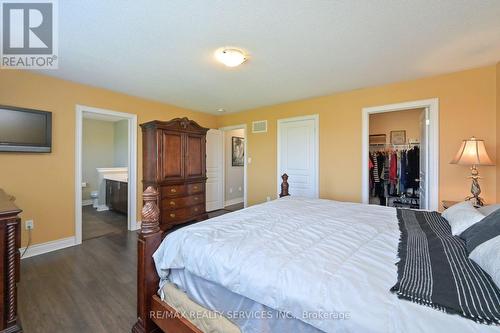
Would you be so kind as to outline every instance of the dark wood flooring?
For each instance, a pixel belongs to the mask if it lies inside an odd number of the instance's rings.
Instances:
[[[90,332],[94,333],[105,332],[129,332],[136,319],[136,232],[129,232],[123,229],[84,241],[81,245],[21,260],[21,281],[19,285],[19,314],[25,333]],[[229,212],[227,209],[208,213],[212,217]],[[237,206],[229,209],[238,209]]]
[[[110,211],[103,211],[99,212],[90,205],[82,207],[82,239],[86,240],[110,234],[119,234],[127,231],[128,226],[127,217],[126,215]]]

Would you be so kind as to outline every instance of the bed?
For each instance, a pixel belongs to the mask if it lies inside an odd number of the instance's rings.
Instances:
[[[287,332],[309,333],[324,332],[418,332],[428,331],[497,332],[499,327],[485,325],[398,298],[389,291],[397,279],[398,244],[400,235],[395,208],[374,206],[317,199],[294,198],[284,194],[283,198],[215,218],[186,227],[164,236],[158,225],[155,190],[149,188],[144,194],[143,222],[139,236],[138,289],[138,320],[132,332],[226,332],[230,333]]]

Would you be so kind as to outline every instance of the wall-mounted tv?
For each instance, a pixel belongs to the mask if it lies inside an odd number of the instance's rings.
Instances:
[[[0,152],[37,152],[44,153],[51,152],[52,142],[52,113],[44,111],[5,106],[0,105]]]

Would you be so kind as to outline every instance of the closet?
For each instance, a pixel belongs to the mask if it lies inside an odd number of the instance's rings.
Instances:
[[[154,186],[160,194],[158,206],[160,210],[160,225],[163,230],[169,229],[176,225],[195,220],[202,220],[207,218],[205,203],[206,161],[206,134],[208,129],[202,127],[195,122],[186,118],[177,118],[170,121],[152,121],[141,125],[143,137],[143,187]]]
[[[413,109],[380,113],[370,115],[369,162],[369,182],[370,204],[376,204],[385,206],[411,208],[417,209],[421,207],[420,199],[422,190],[420,185],[422,160],[420,143],[425,124],[425,109]]]

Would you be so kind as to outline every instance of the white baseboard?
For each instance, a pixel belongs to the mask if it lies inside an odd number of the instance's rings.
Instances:
[[[244,202],[244,198],[242,197],[238,198],[236,198],[228,200],[225,201],[224,206],[225,207],[236,204],[242,203]]]
[[[141,221],[137,221],[137,222],[135,226],[136,227],[132,227],[134,228],[130,230],[132,231],[139,230],[141,227]]]
[[[82,206],[86,206],[94,204],[93,203],[92,199],[87,199],[89,200],[82,200]]]
[[[101,205],[97,207],[97,211],[99,212],[101,211],[105,211],[109,210],[109,207],[105,205]]]
[[[74,236],[70,237],[61,239],[33,245],[29,247],[22,259],[28,258],[50,252],[62,249],[76,245],[76,238]],[[20,253],[22,254],[24,252],[25,248],[20,248]]]

